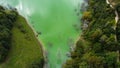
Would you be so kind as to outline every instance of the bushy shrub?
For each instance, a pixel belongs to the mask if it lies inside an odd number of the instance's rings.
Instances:
[[[38,58],[40,59],[35,60],[30,66],[29,68],[42,68],[44,65],[44,59],[42,58]]]

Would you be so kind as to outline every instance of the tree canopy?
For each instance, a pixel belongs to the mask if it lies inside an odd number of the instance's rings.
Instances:
[[[11,39],[12,35],[11,34],[11,30],[15,21],[16,21],[17,16],[17,12],[13,10],[7,9],[3,8],[5,7],[0,6],[0,62],[3,62],[5,59],[10,49],[11,45]]]
[[[119,59],[120,59],[119,53],[120,47],[120,23],[119,21],[117,25],[115,30],[114,28],[115,24],[115,9],[112,9],[106,2],[106,0],[89,0],[87,10],[83,13],[82,22],[82,27],[84,23],[86,24],[84,21],[88,21],[90,23],[87,23],[88,27],[85,29],[82,28],[82,33],[80,38],[77,42],[76,44],[76,48],[71,53],[71,60],[70,58],[67,62],[66,60],[66,64],[63,65],[63,68],[118,68],[120,67],[120,63]]]

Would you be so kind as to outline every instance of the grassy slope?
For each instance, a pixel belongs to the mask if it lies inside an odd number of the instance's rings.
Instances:
[[[0,67],[1,68],[29,68],[28,66],[33,62],[38,59],[41,58],[41,59],[43,58],[42,51],[40,47],[40,45],[37,39],[36,39],[32,30],[28,25],[26,22],[26,21],[23,17],[19,16],[18,17],[17,21],[16,21],[12,31],[13,33],[12,43],[12,47],[10,52],[8,56],[8,58],[5,63],[1,64]],[[27,32],[25,33],[21,32],[19,28],[17,27],[19,26],[21,25],[23,26],[22,28]]]

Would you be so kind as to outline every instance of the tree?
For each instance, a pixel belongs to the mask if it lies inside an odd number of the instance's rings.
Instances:
[[[76,47],[74,51],[72,52],[71,53],[71,63],[69,64],[69,68],[71,67],[74,68],[85,68],[84,66],[80,66],[82,65],[86,65],[86,68],[118,68],[120,68],[116,66],[119,65],[120,65],[120,61],[118,61],[120,56],[119,57],[120,43],[120,22],[117,23],[117,26],[115,23],[115,18],[114,20],[115,14],[115,9],[113,9],[108,5],[107,5],[105,0],[89,0],[87,9],[84,13],[82,17],[82,27],[84,23],[85,20],[89,21],[88,26],[89,27],[85,30],[82,30],[82,34],[81,35],[80,40],[77,41]],[[115,28],[116,27],[116,30]]]
[[[11,46],[11,30],[13,26],[15,21],[16,21],[16,16],[17,16],[16,12],[11,11],[13,10],[4,9],[4,7],[0,6],[0,63],[4,61],[5,59],[6,58]]]

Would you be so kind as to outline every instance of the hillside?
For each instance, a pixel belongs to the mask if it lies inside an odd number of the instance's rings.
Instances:
[[[27,22],[24,17],[20,16],[22,15],[17,14],[17,15],[12,23],[13,23],[12,27],[10,31],[11,35],[10,33],[11,38],[9,38],[10,44],[9,43],[10,47],[10,50],[9,48],[8,54],[5,60],[6,61],[4,61],[0,64],[0,68],[42,68],[44,63],[44,61],[42,51],[42,46],[40,42],[39,44],[39,42],[31,28],[27,23]],[[5,11],[9,12],[13,10],[5,9],[4,11]],[[17,12],[16,10],[15,12]],[[1,25],[1,21],[0,23]],[[9,25],[8,23],[7,25]]]
[[[62,67],[65,68],[120,68],[120,36],[120,22],[119,18],[117,22],[115,19],[116,19],[116,15],[118,19],[119,17],[119,15],[120,9],[118,0],[109,0],[114,7],[113,9],[111,6],[111,5],[106,3],[106,0],[89,0],[87,9],[84,13],[81,20],[82,20],[82,26],[81,24],[82,32],[82,33],[79,40],[77,41],[75,49],[71,53],[71,58],[65,62],[67,63]],[[114,4],[116,5],[113,5]]]

